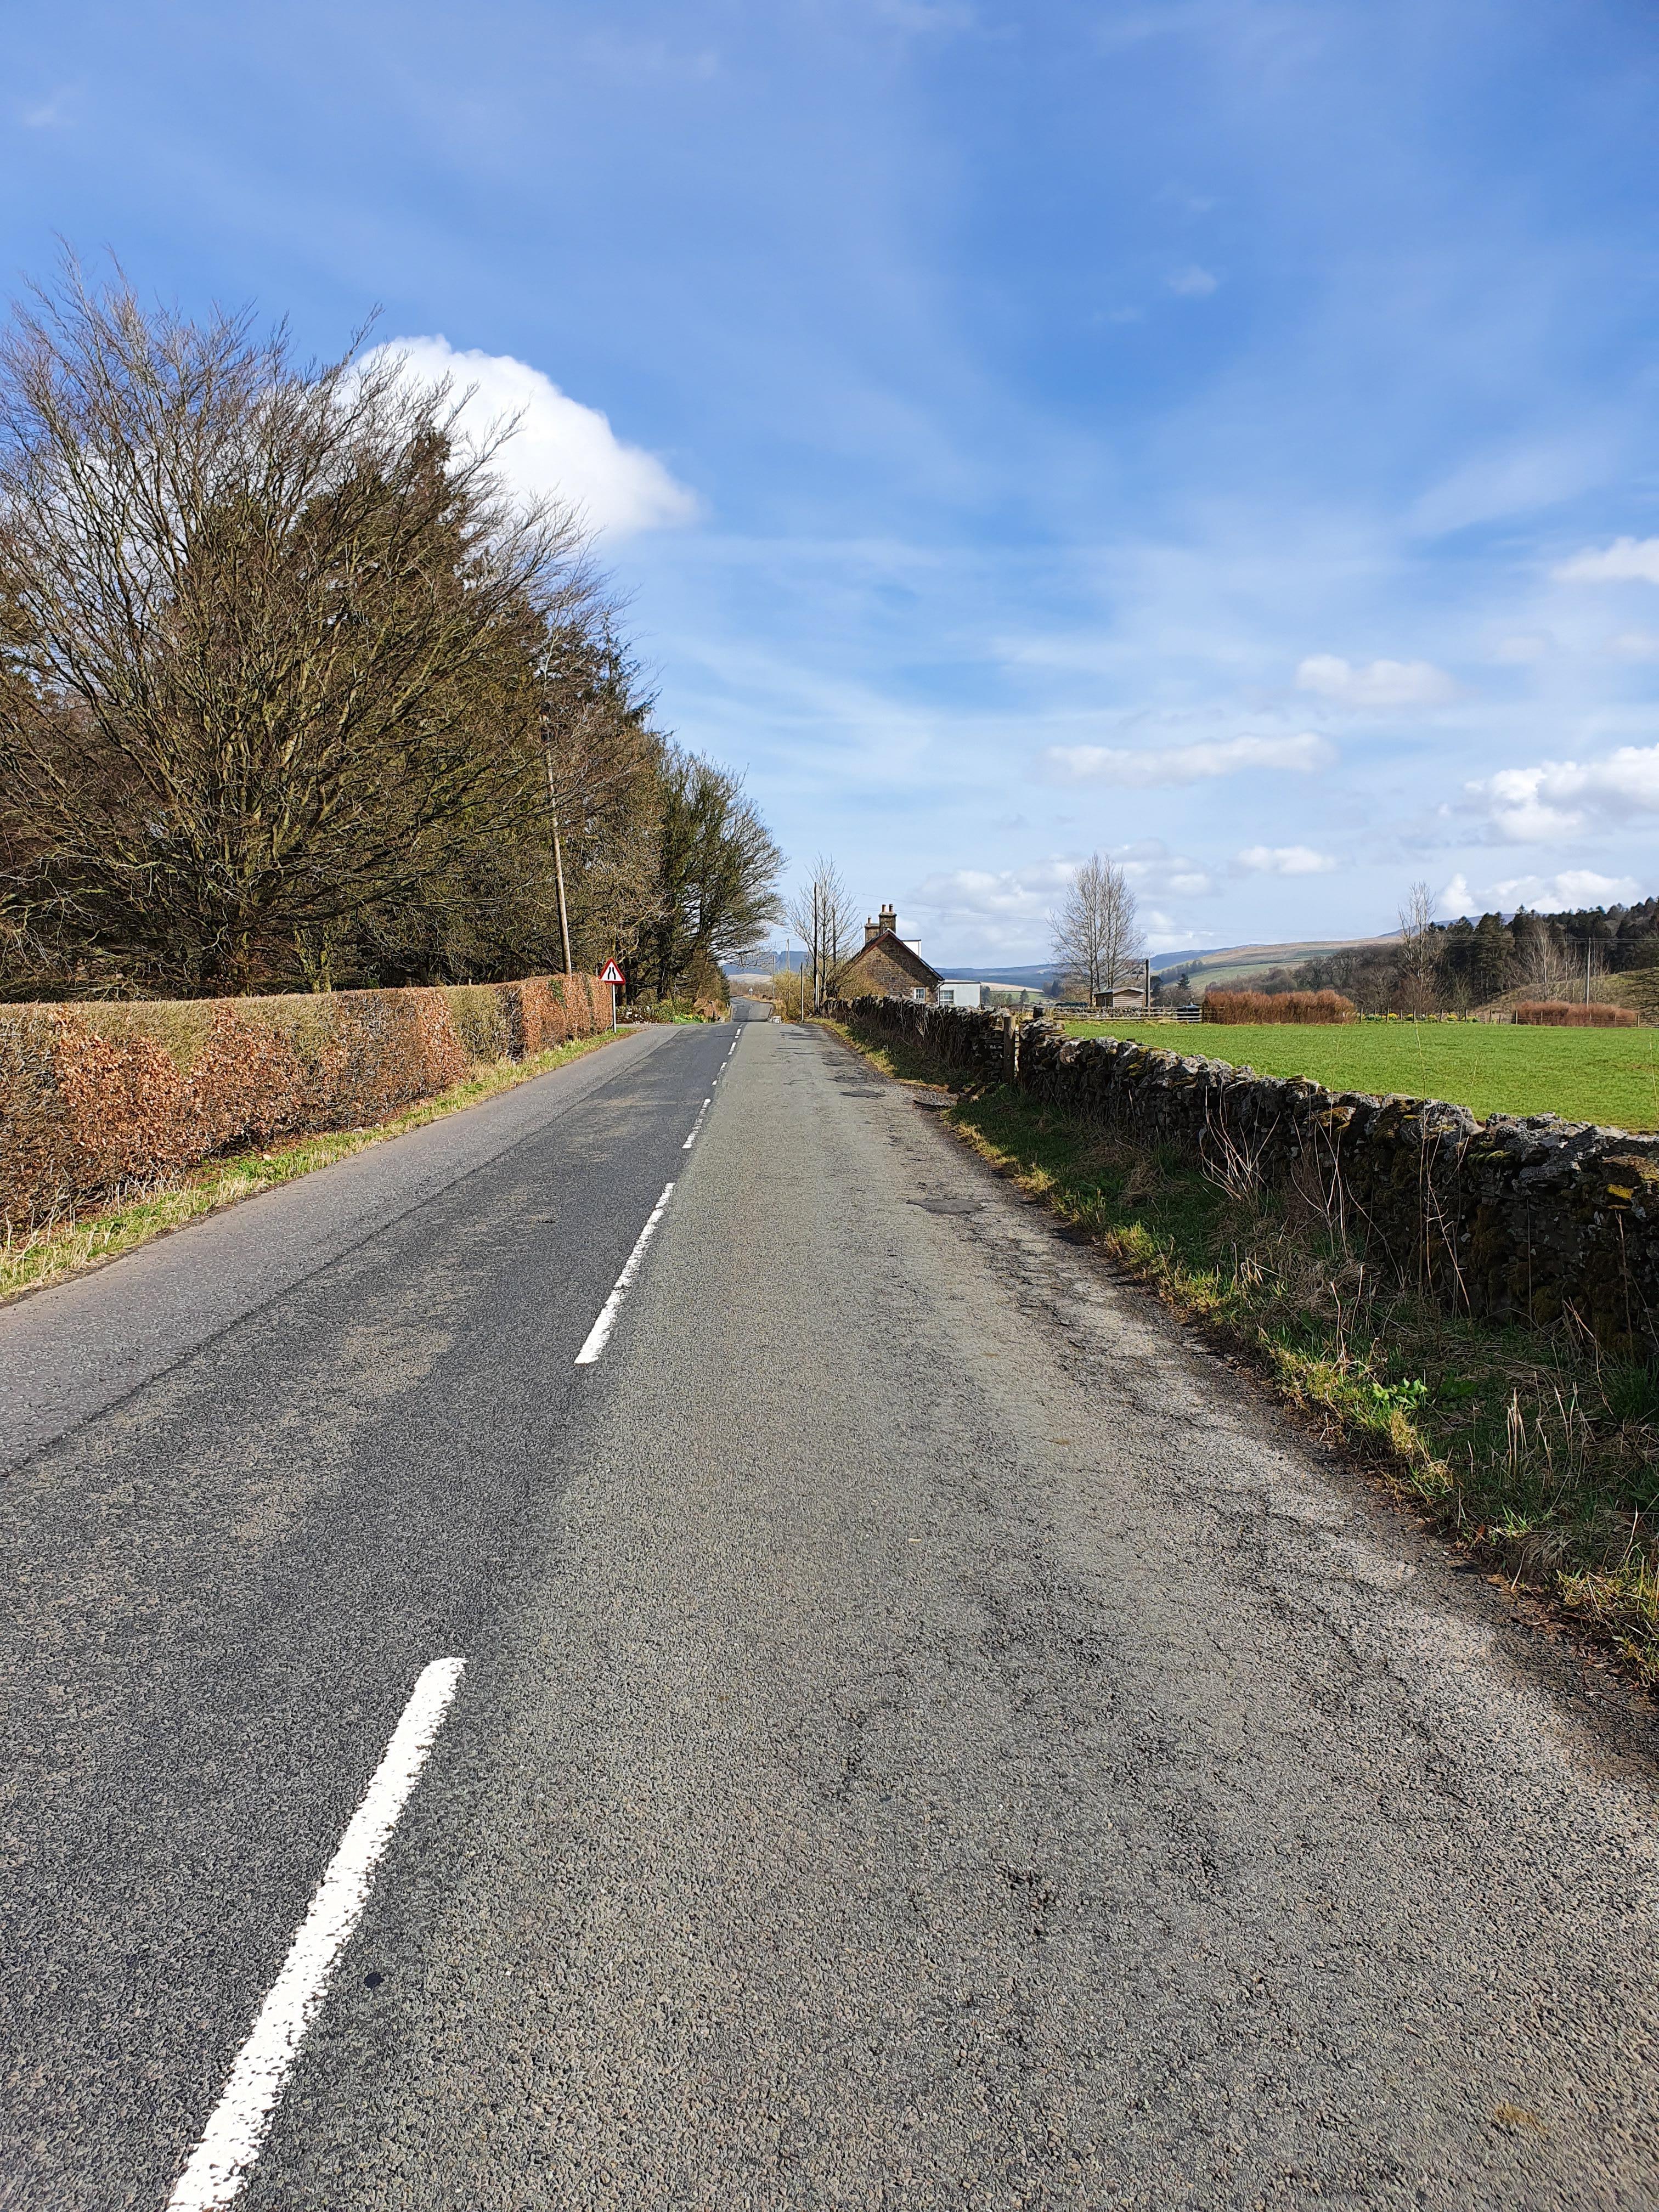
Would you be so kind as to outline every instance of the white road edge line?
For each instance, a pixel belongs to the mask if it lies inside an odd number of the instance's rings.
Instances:
[[[712,1103],[712,1093],[703,1103],[691,1130],[681,1149],[688,1152],[692,1146],[700,1130],[703,1120]]]
[[[167,2212],[216,2212],[235,2198],[255,2160],[304,2035],[325,1993],[332,1970],[367,1904],[374,1872],[428,1757],[465,1668],[463,1657],[434,1660],[422,1672],[357,1810],[348,1825],[274,1984],[237,2058],[202,2139],[167,2199]]]
[[[598,1361],[614,1326],[617,1312],[638,1271],[647,1246],[666,1208],[675,1184],[669,1181],[658,1203],[641,1231],[617,1282],[576,1357],[575,1364],[592,1364]]]

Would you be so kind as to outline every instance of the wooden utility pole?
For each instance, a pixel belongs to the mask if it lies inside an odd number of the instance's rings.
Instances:
[[[568,923],[566,889],[563,869],[560,823],[547,702],[544,695],[540,709],[544,766],[550,803],[558,903],[565,974],[574,974]]]

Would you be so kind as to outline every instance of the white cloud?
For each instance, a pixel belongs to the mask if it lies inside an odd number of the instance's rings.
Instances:
[[[1295,675],[1297,688],[1360,708],[1437,705],[1457,696],[1458,686],[1446,672],[1426,662],[1378,659],[1359,667],[1336,655],[1315,655],[1301,660]]]
[[[1607,641],[1607,651],[1613,657],[1644,661],[1659,658],[1659,635],[1644,631],[1627,631],[1614,635]]]
[[[1017,870],[991,871],[961,869],[930,876],[918,886],[914,895],[915,902],[945,925],[961,919],[1008,921],[1041,921],[1064,892],[1076,872],[1079,863],[1053,859]]]
[[[1212,875],[1199,863],[1180,854],[1171,854],[1160,839],[1148,839],[1110,850],[1108,855],[1120,867],[1134,892],[1158,897],[1189,897],[1212,896],[1218,888]]]
[[[1587,870],[1565,870],[1547,878],[1530,874],[1491,884],[1486,896],[1488,908],[1505,908],[1524,906],[1539,912],[1551,913],[1590,907],[1632,903],[1646,895],[1634,878],[1607,877]]]
[[[1242,850],[1237,856],[1237,865],[1245,871],[1290,877],[1334,872],[1338,866],[1337,859],[1301,844],[1281,847],[1256,846]]]
[[[453,349],[442,336],[396,338],[370,356],[402,356],[413,376],[426,383],[449,377],[457,394],[472,391],[460,419],[465,434],[481,440],[492,426],[517,416],[520,427],[501,449],[498,467],[511,486],[527,497],[556,496],[580,508],[591,526],[614,538],[690,522],[697,514],[697,501],[652,453],[618,440],[605,414],[572,399],[540,371],[514,357]]]
[[[22,108],[19,112],[19,118],[25,128],[32,130],[49,130],[65,126],[73,121],[73,111],[80,88],[79,84],[68,84],[56,88],[45,100]]]
[[[1218,943],[1218,934],[1212,931],[1196,929],[1154,908],[1146,912],[1145,937],[1147,951],[1154,957],[1171,951],[1198,951]]]
[[[932,875],[917,885],[900,910],[919,917],[925,948],[933,944],[947,957],[970,943],[981,947],[969,960],[1006,956],[1006,964],[1044,958],[1050,938],[1049,920],[1082,864],[1079,859],[1054,857],[1023,867],[1000,871],[962,869]],[[1148,947],[1153,952],[1207,944],[1214,936],[1171,915],[1158,902],[1212,896],[1218,888],[1212,876],[1198,863],[1169,850],[1160,840],[1151,839],[1112,849],[1109,855],[1125,873],[1142,906],[1142,919]]]
[[[1636,580],[1659,584],[1659,537],[1640,540],[1627,536],[1616,539],[1612,546],[1600,551],[1587,550],[1557,567],[1553,573],[1558,580],[1581,582],[1613,582]]]
[[[1525,907],[1535,912],[1553,913],[1590,907],[1632,903],[1648,895],[1634,878],[1608,877],[1589,870],[1565,870],[1550,878],[1529,874],[1491,884],[1480,893],[1474,892],[1463,872],[1456,873],[1436,900],[1436,911],[1443,918],[1475,917],[1483,913]]]
[[[1506,636],[1499,640],[1492,650],[1492,659],[1502,664],[1517,665],[1534,664],[1546,658],[1551,649],[1551,640],[1539,634],[1521,634]]]
[[[1217,291],[1219,280],[1211,272],[1199,265],[1194,264],[1171,273],[1167,279],[1169,289],[1178,296],[1193,298],[1206,297]]]
[[[1616,460],[1604,430],[1580,427],[1567,435],[1476,454],[1414,502],[1408,519],[1417,531],[1431,537],[1449,534],[1476,524],[1522,514],[1559,503],[1603,481]]]
[[[1054,857],[1023,868],[998,871],[963,869],[930,876],[915,889],[914,900],[945,921],[964,917],[1009,919],[1044,918],[1065,893],[1082,864],[1079,859]],[[1211,896],[1217,889],[1213,878],[1200,864],[1170,851],[1160,840],[1149,839],[1109,850],[1105,855],[1119,866],[1136,894],[1152,897]]]
[[[1328,740],[1313,732],[1280,738],[1243,737],[1145,750],[1082,745],[1048,747],[1042,757],[1050,775],[1061,781],[1097,781],[1132,788],[1186,784],[1252,770],[1275,769],[1312,774],[1330,766],[1338,756]]]
[[[1465,785],[1465,804],[1487,818],[1498,836],[1515,842],[1533,842],[1578,834],[1597,819],[1620,821],[1632,813],[1659,811],[1659,746],[1623,746],[1599,763],[1546,762],[1534,766],[1501,770],[1488,778]]]

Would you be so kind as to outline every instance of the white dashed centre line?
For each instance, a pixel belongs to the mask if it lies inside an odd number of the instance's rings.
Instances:
[[[435,1660],[423,1670],[356,1812],[349,1824],[276,1980],[237,2058],[204,2136],[168,2199],[167,2212],[212,2212],[234,2202],[255,2160],[303,2037],[326,1991],[331,1972],[367,1903],[374,1875],[431,1749],[466,1663],[460,1657]]]
[[[683,1146],[683,1150],[688,1151],[691,1148],[701,1128],[704,1118],[712,1103],[712,1093],[702,1103],[690,1133]]]
[[[666,1184],[659,1200],[640,1235],[617,1282],[576,1357],[575,1364],[594,1364],[599,1358],[615,1324],[616,1317],[642,1261],[647,1248],[665,1212],[675,1185],[672,1180]]]

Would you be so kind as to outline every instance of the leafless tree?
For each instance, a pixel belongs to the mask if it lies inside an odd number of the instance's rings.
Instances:
[[[1434,921],[1434,898],[1428,884],[1420,880],[1412,884],[1405,904],[1398,910],[1401,943],[1400,981],[1395,996],[1401,1011],[1415,1014],[1431,1012],[1437,1007],[1436,975],[1438,947]]]
[[[1569,997],[1574,978],[1572,958],[1547,918],[1536,914],[1517,915],[1514,930],[1521,975],[1525,986],[1533,995],[1547,1000]]]
[[[259,337],[246,315],[216,313],[201,323],[143,307],[123,276],[94,289],[70,262],[55,294],[36,290],[0,343],[0,926],[9,958],[76,968],[87,988],[241,989],[293,970],[296,944],[321,939],[365,909],[413,894],[441,862],[457,823],[480,835],[521,817],[538,769],[535,652],[550,626],[576,619],[593,601],[580,527],[568,509],[515,506],[492,469],[495,446],[465,443],[447,387],[416,388],[395,358],[299,366],[283,329]]]
[[[1113,987],[1144,951],[1136,900],[1123,870],[1097,852],[1079,869],[1057,911],[1050,916],[1052,954],[1070,985],[1083,989],[1091,1004]]]
[[[808,966],[819,997],[834,994],[838,987],[842,968],[859,948],[857,909],[835,861],[821,854],[815,860],[810,878],[797,890],[786,908],[785,918],[807,946]]]

